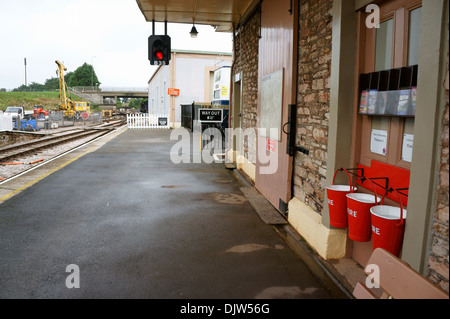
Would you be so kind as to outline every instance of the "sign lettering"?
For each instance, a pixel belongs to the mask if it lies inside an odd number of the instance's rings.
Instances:
[[[199,121],[203,123],[222,123],[223,121],[223,109],[199,109]]]
[[[169,88],[168,91],[168,95],[173,96],[179,96],[180,92],[180,90],[175,88]]]
[[[356,219],[357,215],[357,211],[352,210],[348,208],[347,207],[347,211],[349,215],[355,217]]]
[[[375,226],[372,225],[372,232],[377,235],[380,235],[380,229],[375,227]]]

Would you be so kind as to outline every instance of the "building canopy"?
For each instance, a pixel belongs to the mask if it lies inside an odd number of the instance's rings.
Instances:
[[[219,32],[231,32],[233,24],[237,25],[259,2],[254,0],[136,0],[139,7],[145,18],[149,22],[155,20],[155,22],[162,22],[191,24],[210,25],[214,27]]]

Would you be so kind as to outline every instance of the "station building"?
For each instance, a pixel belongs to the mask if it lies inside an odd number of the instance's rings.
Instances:
[[[173,9],[166,1],[136,0],[147,21],[190,23],[214,25],[219,32],[233,32],[233,49],[230,118],[230,127],[257,130],[256,143],[250,143],[248,136],[241,135],[228,151],[228,158],[253,182],[255,186],[288,221],[322,259],[341,261],[349,259],[364,267],[372,251],[372,241],[362,242],[349,239],[349,229],[332,227],[327,190],[336,175],[335,184],[349,184],[346,174],[335,174],[342,168],[353,171],[352,184],[364,168],[364,176],[378,179],[375,188],[381,196],[385,188],[402,189],[400,198],[389,192],[384,203],[394,206],[402,205],[407,212],[403,241],[399,256],[417,271],[448,292],[449,159],[449,0],[263,0],[209,1],[194,8],[190,2]],[[363,103],[371,93],[408,90],[415,110],[399,109],[393,113]],[[371,194],[373,190],[370,183],[360,182],[358,192]],[[271,171],[269,166],[274,163],[277,169]],[[274,131],[260,130],[271,127]]]
[[[188,104],[195,102],[210,103],[214,97],[214,72],[218,69],[224,66],[231,66],[232,53],[177,50],[172,50],[170,65],[160,65],[148,82],[149,93],[148,106],[150,114],[170,114],[170,122],[172,127],[181,127],[181,105]]]

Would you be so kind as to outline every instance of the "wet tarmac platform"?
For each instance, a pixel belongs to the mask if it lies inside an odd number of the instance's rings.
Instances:
[[[222,163],[172,163],[170,153],[177,141],[170,141],[170,130],[124,130],[91,144],[0,186],[0,298],[132,298],[183,299],[259,299],[274,298],[323,299],[333,298],[330,293],[276,231],[275,227],[264,222],[258,215],[241,190],[242,186]],[[79,288],[67,288],[76,281],[73,276],[78,274]],[[69,270],[68,265],[74,265],[79,272]]]

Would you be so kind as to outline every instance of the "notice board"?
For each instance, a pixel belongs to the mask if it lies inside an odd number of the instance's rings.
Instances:
[[[260,132],[261,136],[277,141],[281,141],[282,110],[282,99],[284,83],[284,68],[277,71],[262,78],[261,91],[261,97]]]

